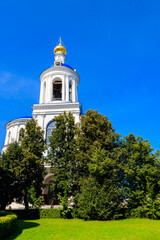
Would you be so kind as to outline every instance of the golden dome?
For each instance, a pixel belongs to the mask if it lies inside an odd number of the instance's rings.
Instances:
[[[57,54],[65,54],[66,56],[67,51],[65,47],[61,45],[63,44],[59,43],[59,45],[54,48],[54,52],[55,56]]]

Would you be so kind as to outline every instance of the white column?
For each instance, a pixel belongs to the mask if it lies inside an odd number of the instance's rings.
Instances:
[[[66,77],[65,75],[63,79],[64,85],[64,101],[66,101]]]
[[[45,98],[45,102],[49,103],[51,101],[52,97],[52,82],[51,77],[48,77],[46,80],[46,91]]]
[[[49,101],[52,101],[53,97],[53,83],[51,75],[48,79],[49,85]]]
[[[17,125],[13,126],[12,136],[12,140],[13,142],[16,141],[16,134],[17,136],[16,131],[16,126]]]
[[[75,102],[75,79],[73,79],[72,82],[72,102]]]
[[[47,78],[46,81],[46,91],[45,102],[48,102],[46,103],[50,102],[50,89],[49,78]]]
[[[8,144],[12,143],[13,136],[12,138],[13,134],[13,127],[10,128],[10,133],[9,137]]]
[[[64,76],[62,79],[62,101],[65,101],[65,85]]]
[[[40,96],[39,103],[43,103],[43,92],[44,94],[43,88],[43,84],[41,82],[40,92]]]
[[[69,78],[70,77],[66,76],[66,101],[69,101]]]
[[[78,100],[78,96],[77,93],[78,95],[77,88],[77,81],[75,79],[75,99],[76,103]]]
[[[16,134],[16,140],[18,143],[19,137],[19,125],[17,125]]]
[[[5,145],[7,145],[9,141],[8,142],[9,131],[7,130],[5,141]]]

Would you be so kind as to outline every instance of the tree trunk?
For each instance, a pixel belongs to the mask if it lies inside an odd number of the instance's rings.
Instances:
[[[28,209],[28,195],[27,197],[28,193],[27,195],[27,190],[25,190],[24,199],[25,209]]]

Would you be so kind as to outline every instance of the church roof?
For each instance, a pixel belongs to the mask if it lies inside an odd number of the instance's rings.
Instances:
[[[59,66],[58,67],[61,67],[62,65],[64,67],[70,68],[71,70],[75,70],[70,65],[64,63],[61,63],[61,65]],[[50,65],[47,69],[51,67],[54,67],[54,65]],[[56,67],[57,67],[57,66]]]
[[[17,118],[16,118],[9,121],[6,125],[6,128],[8,124],[9,125],[12,123],[16,122],[20,122],[20,121],[24,122],[27,120],[20,120],[23,119],[30,119],[33,117],[31,116],[25,116]]]
[[[7,124],[15,120],[22,119],[28,118],[26,119],[32,118],[32,116],[22,116],[24,117],[20,117],[10,120]]]
[[[67,64],[61,63],[61,66],[67,67],[73,70],[74,70],[72,67]]]
[[[22,117],[21,117],[14,119],[13,120],[25,118],[32,118],[32,116],[24,116]]]

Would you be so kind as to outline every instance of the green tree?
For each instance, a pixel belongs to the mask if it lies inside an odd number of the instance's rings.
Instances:
[[[5,210],[6,206],[12,202],[14,197],[14,192],[12,186],[12,185],[14,182],[14,178],[11,173],[11,172],[6,169],[5,169],[1,167],[0,168],[0,210]]]
[[[120,142],[120,135],[116,133],[112,126],[111,122],[104,116],[96,111],[88,110],[86,113],[86,115],[81,117],[81,121],[79,129],[78,142],[78,147],[79,151],[77,157],[80,163],[81,169],[80,192],[78,195],[78,199],[76,199],[78,203],[78,212],[79,216],[88,219],[109,219],[118,218],[122,216],[120,211],[122,204],[122,195],[118,185],[118,177],[120,169],[120,157],[121,153]]]
[[[23,158],[22,149],[17,142],[14,142],[9,145],[7,149],[2,155],[0,162],[0,209],[5,209],[6,205],[10,204],[13,200],[14,198],[19,199],[21,198],[21,194],[20,177],[21,162]]]
[[[141,209],[142,206],[150,205],[151,201],[153,203],[158,197],[160,190],[160,169],[159,152],[153,153],[153,149],[148,141],[143,139],[141,136],[136,138],[133,134],[129,134],[129,136],[126,136],[122,141],[122,148],[123,152],[122,156],[123,170],[123,177],[122,186],[125,191],[125,196],[127,204],[127,207],[129,214],[137,209]]]
[[[43,154],[45,150],[45,146],[44,131],[43,132],[40,126],[38,126],[37,121],[32,118],[32,119],[27,121],[24,129],[21,130],[20,139],[21,146],[23,150],[23,158],[20,165],[20,182],[22,190],[23,199],[24,199],[25,208],[28,208],[29,194],[31,187],[34,187],[36,193],[36,197],[40,196],[42,192],[43,181],[45,172],[44,165],[44,161]]]
[[[104,220],[119,219],[123,217],[122,207],[121,202],[122,204],[122,196],[119,190],[116,186],[107,179],[106,178],[103,185],[102,185],[93,177],[90,176],[89,178],[83,178],[81,185],[80,193],[77,196],[77,210],[76,208],[79,217],[84,219],[87,220]]]
[[[44,200],[42,196],[41,196],[37,198],[35,188],[32,186],[29,191],[29,201],[31,205],[32,203],[32,208],[38,209],[42,207],[44,204]]]
[[[108,120],[106,116],[104,116],[96,111],[91,110],[87,110],[84,116],[82,114],[79,127],[78,138],[79,139],[77,139],[79,152],[77,156],[80,162],[80,171],[82,176],[88,176],[89,172],[89,168],[88,168],[90,161],[91,163],[90,157],[92,154],[94,149],[99,148],[99,146],[102,150],[105,150],[105,154],[109,159],[113,159],[115,161],[119,161],[120,151],[121,153],[120,144],[120,135],[117,133],[115,131],[112,127],[112,123]]]
[[[74,196],[76,192],[77,188],[78,175],[78,166],[76,162],[75,156],[76,152],[76,145],[75,130],[76,132],[75,120],[73,116],[69,111],[68,115],[65,111],[64,114],[58,116],[54,118],[56,128],[52,131],[51,136],[49,139],[50,143],[49,144],[49,161],[51,165],[51,171],[53,174],[53,180],[52,178],[53,183],[52,188],[54,192],[54,197],[56,198],[59,194],[61,199],[63,198],[67,199],[71,196]]]
[[[27,151],[31,153],[32,153],[39,158],[42,158],[44,152],[46,148],[45,144],[46,142],[46,140],[44,138],[44,131],[40,128],[42,127],[38,126],[37,121],[33,118],[26,122],[25,128],[22,128],[20,134],[20,142],[23,149],[23,151]]]

